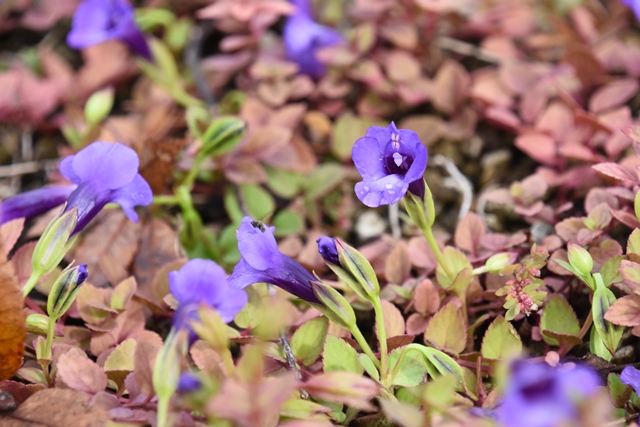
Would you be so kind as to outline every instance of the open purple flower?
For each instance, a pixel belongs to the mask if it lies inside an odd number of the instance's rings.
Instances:
[[[74,155],[67,156],[60,162],[60,173],[76,185],[45,188],[28,192],[3,200],[0,213],[2,223],[19,217],[31,218],[67,201],[65,211],[78,207],[78,220],[75,232],[82,230],[100,211],[108,203],[118,203],[131,221],[138,222],[138,216],[133,207],[138,206],[148,206],[153,200],[152,192],[148,184],[138,172],[139,160],[134,150],[120,143],[97,142],[91,144]]]
[[[215,309],[225,323],[232,321],[235,316],[248,302],[248,296],[246,292],[240,289],[230,286],[224,269],[211,260],[193,259],[184,264],[178,271],[169,272],[169,289],[179,304],[172,323],[175,328],[189,331],[191,341],[195,340],[196,335],[192,330],[189,323],[199,318],[199,310],[203,304]]]
[[[344,40],[341,34],[331,28],[316,23],[313,19],[311,6],[308,0],[292,0],[296,7],[295,13],[288,18],[285,24],[283,32],[283,38],[288,58],[297,63],[301,72],[308,75],[313,78],[319,78],[323,76],[325,72],[325,65],[320,62],[316,57],[316,51],[320,48],[336,45]]]
[[[585,366],[567,367],[569,366],[552,367],[545,363],[532,363],[523,361],[512,364],[511,375],[506,386],[502,403],[496,410],[497,419],[506,427],[556,427],[576,421],[578,416],[577,405],[581,400],[593,394],[601,383],[601,379],[595,371]]]
[[[424,197],[424,186],[423,175],[426,168],[428,155],[427,150],[414,131],[402,129],[398,130],[393,122],[387,127],[372,126],[368,129],[365,136],[355,142],[352,152],[353,161],[363,180],[355,185],[355,191],[358,198],[366,205],[370,207],[377,207],[397,203],[408,191],[420,197]]]
[[[242,288],[257,283],[267,283],[275,285],[304,300],[313,303],[319,303],[314,293],[310,282],[318,280],[295,260],[281,253],[277,247],[277,243],[273,234],[275,227],[267,227],[263,224],[248,217],[244,217],[237,231],[238,247],[242,257],[228,280],[231,285],[237,288]]]
[[[627,385],[631,385],[636,393],[640,394],[640,370],[639,370],[632,366],[627,366],[622,370],[620,377],[621,382]]]
[[[72,28],[67,37],[67,44],[76,49],[81,49],[110,40],[119,40],[124,42],[136,53],[149,60],[152,56],[149,46],[142,32],[135,23],[133,7],[125,0],[84,0],[77,8],[72,21]]]

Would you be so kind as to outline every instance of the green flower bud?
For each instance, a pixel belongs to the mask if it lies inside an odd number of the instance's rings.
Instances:
[[[351,330],[356,324],[356,318],[354,310],[346,299],[336,290],[320,281],[312,281],[311,283],[315,296],[321,301],[323,305],[312,304],[317,309],[335,323],[346,329]]]
[[[69,211],[62,214],[49,223],[44,232],[37,243],[32,256],[32,262],[33,274],[41,277],[53,271],[61,261],[73,243],[74,239],[69,239],[75,229],[77,222],[77,208],[74,208]]]
[[[153,372],[152,381],[154,389],[159,399],[167,403],[170,399],[177,389],[179,380],[180,372],[179,355],[178,346],[179,336],[178,331],[172,329],[159,352],[156,358]]]
[[[204,133],[202,137],[202,145],[201,154],[208,156],[218,156],[234,148],[242,140],[246,126],[245,122],[234,116],[222,117],[214,121]]]
[[[85,105],[84,113],[86,122],[90,126],[94,126],[102,122],[109,114],[114,104],[114,92],[113,88],[107,88],[93,93],[87,101]]]
[[[570,242],[568,244],[568,259],[570,264],[573,268],[577,274],[583,277],[589,277],[593,268],[593,260],[589,252],[580,246]]]
[[[56,319],[62,316],[69,308],[75,299],[79,291],[82,284],[86,279],[88,275],[85,263],[74,267],[70,266],[65,269],[54,283],[49,294],[47,302],[47,311],[50,317]]]
[[[499,253],[492,256],[486,261],[485,265],[486,271],[493,273],[497,273],[501,270],[515,262],[517,258],[517,253],[511,252],[502,252],[504,253]]]
[[[27,332],[36,334],[46,336],[49,322],[49,318],[43,314],[30,314],[26,320],[26,324]]]
[[[336,246],[338,253],[338,258],[343,269],[350,275],[353,280],[345,280],[346,284],[352,288],[359,296],[366,300],[371,302],[379,299],[379,284],[374,269],[366,258],[354,248],[336,238]]]

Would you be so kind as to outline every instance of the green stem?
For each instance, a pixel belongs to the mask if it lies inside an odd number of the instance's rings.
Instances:
[[[205,156],[199,155],[194,159],[194,162],[189,172],[182,182],[181,186],[191,189],[200,170],[202,164],[205,159]]]
[[[153,204],[158,205],[177,205],[180,203],[178,198],[174,195],[158,195],[160,196],[155,196],[153,200]]]
[[[388,360],[387,337],[382,306],[379,299],[374,299],[373,306],[375,314],[375,318],[378,337],[380,352],[380,370],[381,380],[383,384],[386,384],[386,380],[388,371]]]
[[[40,272],[33,271],[27,282],[23,288],[23,297],[26,298],[31,291],[33,289],[40,279],[42,275]]]
[[[158,396],[157,411],[157,427],[169,427],[172,425],[169,421],[169,406],[170,396]]]
[[[51,359],[52,353],[52,347],[53,339],[55,334],[55,330],[56,318],[50,316],[48,322],[47,334],[44,351],[43,358],[46,359]]]
[[[453,281],[456,277],[453,277],[447,268],[445,263],[443,255],[433,234],[431,227],[426,227],[422,229],[422,230],[425,237],[436,258],[438,265],[442,267],[446,275]]]
[[[357,326],[354,325],[354,327],[350,328],[350,331],[357,343],[358,343],[365,354],[370,357],[376,368],[380,368],[380,363],[375,355],[364,337]]]

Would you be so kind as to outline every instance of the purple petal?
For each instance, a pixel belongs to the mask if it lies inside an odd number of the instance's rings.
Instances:
[[[76,49],[81,49],[113,38],[111,33],[107,31],[111,24],[109,1],[101,0],[84,0],[77,8],[72,21],[72,28],[67,37],[67,43],[72,47]]]
[[[232,273],[227,280],[231,287],[239,289],[243,289],[248,286],[258,283],[270,283],[271,279],[266,270],[258,270],[254,268],[243,258],[241,258],[234,268]]]
[[[384,164],[382,160],[382,153],[379,147],[378,140],[371,137],[363,137],[356,141],[352,150],[352,156],[354,164],[365,181],[374,181],[385,176]]]
[[[631,366],[626,366],[623,370],[620,376],[621,383],[632,386],[636,393],[640,394],[640,370],[637,369]]]
[[[71,160],[71,165],[75,175],[64,176],[71,180],[78,179],[82,182],[92,182],[95,189],[108,189],[113,190],[123,187],[132,182],[137,173],[139,165],[139,159],[137,153],[132,149],[120,143],[110,143],[98,141],[89,145],[77,153]],[[66,164],[64,171],[68,172],[68,167]]]
[[[78,232],[88,225],[91,220],[96,216],[106,204],[110,201],[111,191],[107,189],[95,188],[97,187],[91,182],[80,184],[69,196],[65,211],[66,212],[74,208],[78,208],[78,220],[74,234]]]
[[[369,207],[375,208],[383,205],[387,205],[397,203],[404,195],[408,188],[409,184],[402,179],[399,175],[388,175],[375,181],[370,181],[360,182],[355,185],[355,191],[358,198],[362,203]]]
[[[419,140],[414,146],[414,159],[409,169],[405,175],[405,181],[410,183],[422,179],[427,165],[428,153],[427,149]]]
[[[192,259],[185,264],[177,271],[173,271],[169,273],[169,287],[172,294],[180,304],[186,304],[198,302],[203,302],[210,306],[214,306],[220,303],[224,299],[227,285],[226,273],[222,268],[213,261],[200,259]]]
[[[202,385],[202,383],[198,377],[191,373],[187,372],[182,374],[179,379],[177,391],[180,393],[187,393],[195,391],[199,389]]]
[[[10,221],[17,218],[24,218],[29,219],[46,212],[64,203],[69,197],[75,189],[75,185],[49,187],[25,192],[8,198],[3,200],[0,206],[0,224]]]
[[[131,26],[125,34],[122,39],[128,44],[132,51],[136,53],[149,61],[153,60],[152,59],[152,53],[150,49],[149,45],[143,33],[135,26],[135,22],[131,22]]]
[[[275,238],[273,234],[275,227],[267,227],[261,223],[253,220],[249,217],[244,217],[237,231],[238,248],[243,257],[249,265],[258,270],[264,270],[272,266],[274,257],[280,254]]]
[[[136,174],[132,182],[125,186],[112,192],[111,198],[111,202],[119,204],[129,219],[134,222],[138,222],[138,215],[135,210],[135,206],[149,206],[153,201],[153,194],[149,185],[140,174]]]
[[[223,322],[227,323],[231,322],[234,318],[244,307],[248,302],[248,295],[246,291],[232,287],[227,283],[225,291],[225,296],[222,302],[215,307]]]
[[[303,15],[312,18],[313,14],[312,8],[311,4],[309,0],[291,0],[291,3],[296,6],[295,15]]]
[[[340,264],[336,243],[335,239],[327,236],[322,236],[316,240],[319,252],[325,261],[335,264]]]
[[[562,370],[562,374],[559,378],[562,388],[568,392],[582,396],[589,396],[596,392],[597,388],[603,385],[601,378],[596,371],[589,367],[581,365],[577,365],[571,368],[563,367]]]
[[[380,150],[383,151],[386,146],[392,139],[392,134],[399,132],[394,122],[391,122],[389,126],[385,127],[375,126],[371,126],[365,134],[365,137],[375,138],[377,142]]]

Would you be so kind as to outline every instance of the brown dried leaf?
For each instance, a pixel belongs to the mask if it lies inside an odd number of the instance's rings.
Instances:
[[[39,391],[26,400],[15,412],[7,416],[0,416],[0,424],[4,427],[51,426],[97,427],[102,427],[108,424],[111,420],[106,410],[90,403],[91,396],[83,392],[68,389],[52,388]]]
[[[24,223],[25,218],[19,218],[7,222],[1,225],[0,226],[0,250],[7,256],[14,246],[21,234],[23,229]]]
[[[132,222],[119,210],[105,211],[95,221],[95,226],[85,233],[82,240],[71,258],[75,258],[77,263],[87,263],[87,268],[91,273],[91,280],[94,285],[101,286],[108,282],[115,284],[120,282],[129,276],[128,267],[131,263],[138,249],[138,240],[141,228],[141,224]]]
[[[388,338],[405,334],[405,324],[403,315],[400,311],[395,305],[388,301],[382,299],[382,307],[384,315],[384,321],[387,337]]]
[[[85,353],[80,350],[74,349],[62,355],[61,355],[57,363],[57,378],[62,380],[66,386],[76,390],[94,394],[104,390],[107,385],[107,376],[102,368],[97,364],[89,359]]]
[[[12,266],[8,261],[4,253],[0,252],[0,381],[11,378],[14,372],[18,370],[22,364],[22,360],[24,353],[24,341],[26,337],[25,323],[26,319],[23,296]]]
[[[407,245],[404,241],[400,241],[393,249],[385,261],[385,277],[389,283],[402,284],[410,276],[411,270],[411,263]]]

